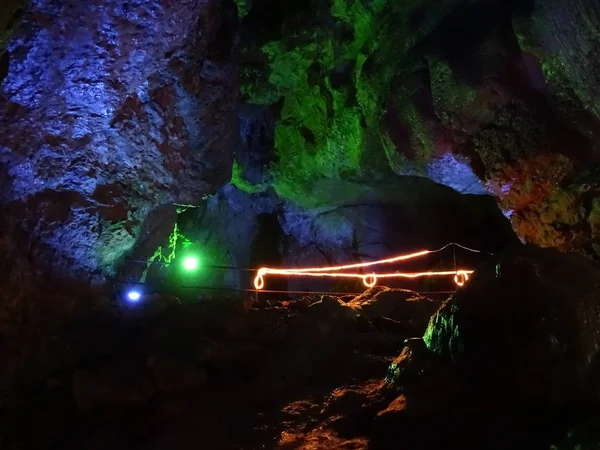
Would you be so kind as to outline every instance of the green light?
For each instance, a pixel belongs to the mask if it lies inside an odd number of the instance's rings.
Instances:
[[[183,266],[186,270],[191,271],[196,270],[198,267],[198,259],[195,257],[186,257],[183,263]]]

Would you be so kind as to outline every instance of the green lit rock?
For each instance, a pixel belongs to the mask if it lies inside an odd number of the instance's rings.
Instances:
[[[428,349],[437,354],[448,355],[450,360],[454,362],[460,359],[463,351],[463,343],[461,339],[459,325],[456,321],[457,314],[459,311],[459,306],[449,299],[432,317],[423,338],[424,342]]]
[[[308,208],[322,204],[331,195],[317,188],[327,181],[364,185],[393,176],[424,176],[462,192],[495,195],[521,237],[532,243],[568,248],[593,254],[592,227],[574,205],[586,201],[589,190],[559,185],[589,163],[596,151],[593,142],[597,135],[597,92],[598,6],[581,1],[536,0],[529,11],[521,5],[484,6],[478,2],[411,0],[406,2],[345,0],[320,0],[284,10],[280,24],[263,35],[258,29],[244,41],[240,71],[243,101],[271,107],[276,117],[274,151],[259,186],[246,185],[235,175],[232,183],[249,193],[272,187],[281,199]],[[567,207],[562,215],[557,213],[558,204]],[[551,108],[541,102],[542,96],[550,101]]]
[[[411,339],[406,341],[406,345],[401,353],[392,363],[388,369],[385,380],[388,385],[402,386],[409,383],[422,376],[427,371],[431,370],[435,365],[433,356],[421,339]]]
[[[420,114],[412,103],[406,103],[401,110],[401,115],[408,124],[411,132],[411,142],[413,151],[415,154],[412,159],[417,165],[422,167],[433,158],[434,148],[431,131],[427,128],[427,123],[422,115]]]
[[[333,0],[328,7],[333,26],[329,29],[312,25],[300,30],[287,29],[284,23],[282,40],[272,41],[260,48],[267,65],[262,72],[251,66],[242,68],[242,93],[251,104],[274,104],[281,100],[281,115],[275,131],[275,147],[278,158],[271,168],[271,184],[281,198],[306,206],[316,203],[311,197],[311,187],[319,178],[352,179],[373,175],[377,177],[391,169],[380,166],[387,159],[396,172],[399,166],[404,166],[403,173],[411,172],[410,165],[424,176],[424,170],[418,166],[431,159],[432,143],[426,125],[414,111],[405,111],[414,132],[414,145],[419,148],[417,162],[404,161],[390,149],[390,142],[380,130],[380,122],[385,112],[386,97],[401,64],[413,64],[406,52],[431,30],[459,2],[446,0],[442,5],[436,3],[435,14],[417,29],[407,32],[408,23],[424,2],[419,0],[400,5],[381,0],[367,4],[358,0]],[[363,153],[368,148],[368,156]]]
[[[245,180],[243,177],[241,165],[236,161],[234,161],[232,171],[232,177],[230,183],[238,189],[247,193],[251,194],[263,192],[269,187],[264,184],[253,184]]]
[[[242,18],[246,17],[250,11],[250,10],[252,6],[252,0],[235,0],[235,3],[237,7],[239,17]]]

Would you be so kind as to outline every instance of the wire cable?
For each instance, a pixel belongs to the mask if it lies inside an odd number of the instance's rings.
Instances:
[[[334,295],[338,296],[353,295],[355,296],[364,294],[365,291],[359,292],[341,292],[319,291],[283,290],[264,290],[256,291],[255,289],[231,288],[209,286],[193,285],[177,285],[176,287],[180,289],[202,290],[223,291],[228,291],[250,293],[268,293],[291,294],[322,295]],[[450,290],[446,291],[410,291],[421,295],[452,294],[457,291]],[[148,283],[119,281],[114,284],[135,286],[136,285],[145,285]]]

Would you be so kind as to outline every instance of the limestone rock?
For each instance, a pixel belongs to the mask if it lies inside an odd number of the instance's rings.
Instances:
[[[243,269],[262,267],[314,267],[373,260],[425,249],[435,249],[454,241],[478,249],[491,251],[517,240],[508,221],[498,209],[494,200],[488,196],[463,195],[425,179],[403,178],[381,183],[322,182],[313,188],[313,194],[324,202],[317,208],[307,210],[279,199],[271,193],[246,193],[228,184],[207,202],[205,211],[190,211],[182,230],[185,235],[198,241],[203,254],[212,264],[237,267],[242,269],[210,269],[199,275],[197,283],[211,287],[251,288],[254,274]],[[360,280],[336,282],[329,279],[266,276],[266,289],[341,292],[362,292],[365,288]],[[450,249],[442,255],[431,255],[418,261],[429,267],[442,264],[452,266],[452,253]],[[397,285],[416,290],[423,289],[422,285],[405,280]],[[405,264],[396,268],[418,267]],[[260,294],[261,299],[269,298],[269,294]],[[474,264],[482,259],[475,255]]]

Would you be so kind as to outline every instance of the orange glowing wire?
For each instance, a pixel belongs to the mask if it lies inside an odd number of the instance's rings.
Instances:
[[[464,286],[464,285],[469,279],[469,274],[473,273],[471,270],[470,272],[464,271],[457,271],[457,272],[454,277],[454,280],[456,284],[460,287]]]
[[[372,274],[350,273],[338,273],[343,270],[368,267],[408,260],[429,254],[439,252],[450,246],[458,244],[449,244],[437,250],[424,250],[410,254],[364,263],[359,263],[330,267],[319,267],[296,269],[280,269],[263,267],[258,270],[254,282],[254,286],[256,290],[262,290],[265,285],[264,276],[269,275],[300,276],[345,278],[357,278],[362,279],[364,285],[369,288],[376,285],[378,278],[414,278],[434,276],[449,276],[454,275],[454,281],[459,286],[463,286],[473,272],[472,270],[458,269],[451,271],[433,271],[413,273],[394,273]],[[467,250],[479,253],[479,251],[460,246]]]

